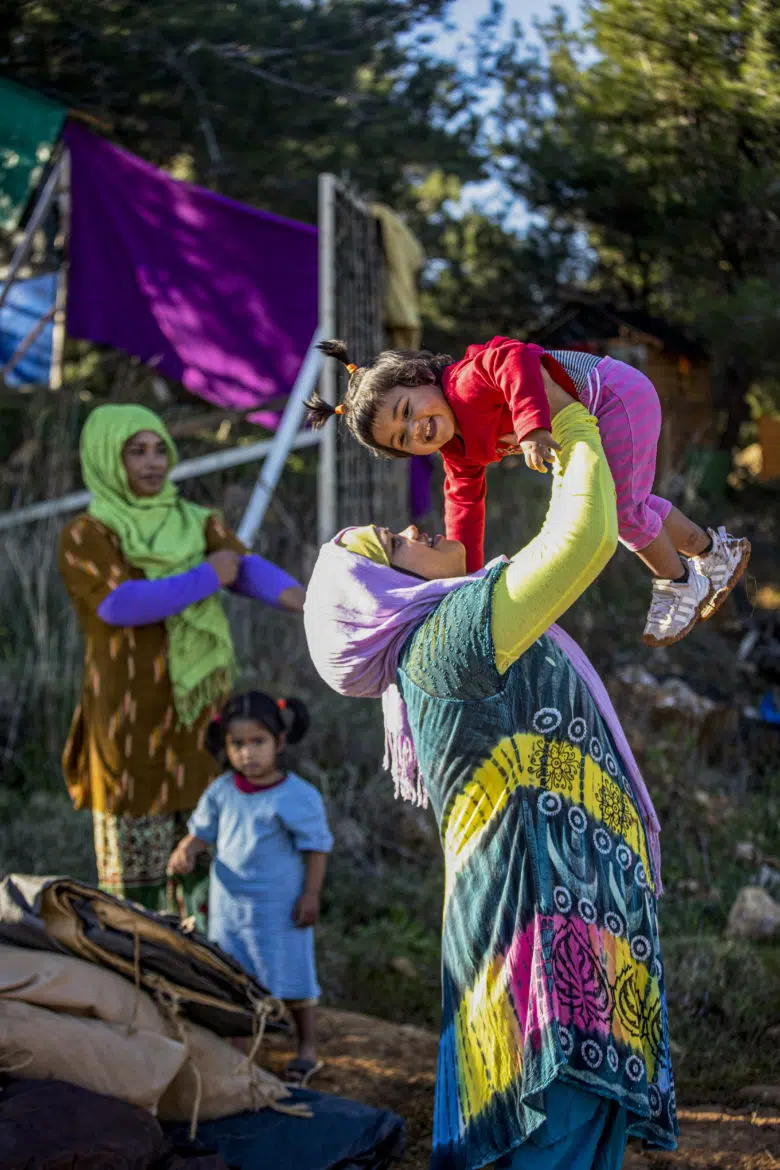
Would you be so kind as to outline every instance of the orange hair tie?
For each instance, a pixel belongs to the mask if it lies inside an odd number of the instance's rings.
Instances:
[[[276,705],[279,710],[282,711],[286,710],[287,706],[287,701],[283,698],[281,698],[276,701]]]
[[[343,403],[340,403],[334,407],[334,413],[338,415],[344,415],[344,407]]]
[[[346,363],[346,369],[350,375],[354,374],[359,368],[356,364],[352,363]]]

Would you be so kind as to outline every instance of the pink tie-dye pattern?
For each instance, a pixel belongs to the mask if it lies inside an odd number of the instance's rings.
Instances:
[[[525,931],[515,936],[506,955],[507,984],[519,1024],[524,1046],[530,1043],[536,1051],[540,1051],[542,1033],[557,1014],[553,1000],[553,989],[548,987],[541,934],[544,924],[551,925],[551,919],[536,915]]]
[[[612,998],[610,984],[615,974],[615,939],[607,932],[576,918],[536,915],[526,929],[515,937],[506,955],[507,982],[525,1045],[531,1043],[537,1051],[541,1046],[541,1034],[553,1019],[592,1034],[609,1035]],[[543,930],[552,934],[553,942],[550,957],[552,975],[548,981],[545,966],[545,950],[542,939]]]

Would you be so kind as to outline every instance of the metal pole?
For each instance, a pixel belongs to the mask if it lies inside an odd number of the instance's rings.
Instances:
[[[323,338],[332,338],[337,330],[335,289],[336,233],[335,198],[336,180],[332,174],[320,174],[318,182],[319,263],[319,311],[320,331]],[[318,538],[321,545],[336,533],[338,521],[337,494],[337,427],[331,422],[323,431],[318,471]],[[325,362],[320,377],[320,392],[323,398],[332,404],[336,403],[337,387],[335,363]]]
[[[322,355],[315,347],[322,337],[319,328],[315,333],[306,354],[276,433],[274,442],[258,478],[237,531],[238,538],[250,548],[263,521],[266,510],[302,421],[305,400],[314,390],[322,362]]]
[[[172,471],[171,480],[177,482],[228,468],[259,461],[267,455],[273,447],[275,439],[265,439],[253,444],[214,453],[184,461]],[[88,492],[83,491],[70,494],[55,500],[48,500],[0,514],[0,531],[6,531],[24,524],[76,511],[87,506],[92,498]],[[298,434],[289,449],[294,450],[317,446],[321,440],[317,432],[305,431]]]
[[[19,271],[23,265],[31,249],[35,234],[49,209],[57,192],[64,155],[60,155],[53,167],[34,207],[23,236],[16,249],[6,274],[6,278],[0,293],[0,308],[2,308]]]
[[[18,365],[54,316],[56,311],[56,305],[54,305],[40,318],[19,344],[17,348],[0,371],[0,375],[4,378]]]
[[[62,249],[62,262],[59,269],[57,283],[50,369],[50,388],[57,390],[61,388],[63,380],[63,365],[65,341],[65,325],[69,264],[68,243],[70,238],[71,208],[70,198],[71,190],[70,155],[68,150],[64,149],[61,158],[61,166],[57,191],[60,214],[60,245]]]

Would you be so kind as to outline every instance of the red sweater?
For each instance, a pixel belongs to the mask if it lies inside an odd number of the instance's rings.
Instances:
[[[466,548],[468,572],[482,568],[484,561],[485,494],[485,468],[517,448],[499,444],[500,437],[513,433],[518,444],[535,429],[551,430],[551,417],[541,371],[542,363],[555,381],[576,398],[575,386],[561,365],[539,346],[498,336],[486,344],[469,346],[462,360],[446,368],[442,375],[443,393],[455,416],[459,434],[441,448],[445,469],[445,523],[447,537],[462,541]]]

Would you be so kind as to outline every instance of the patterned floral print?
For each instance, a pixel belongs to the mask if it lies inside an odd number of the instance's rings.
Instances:
[[[413,635],[404,653],[399,679],[427,789],[439,823],[446,865],[443,929],[443,1020],[436,1091],[432,1170],[469,1170],[494,1162],[522,1141],[538,1119],[528,1100],[559,1077],[617,1101],[630,1111],[630,1132],[662,1148],[674,1148],[677,1129],[653,877],[644,830],[612,739],[581,680],[552,641],[543,636],[501,677],[495,669],[489,619],[490,595],[500,569],[450,596],[444,625],[440,606],[435,641],[428,639],[429,618]]]
[[[166,869],[171,852],[187,831],[188,810],[175,813],[136,817],[93,812],[93,832],[99,884],[107,893],[139,903],[149,909],[178,913],[183,918],[194,917],[198,929],[205,930],[207,926],[209,872],[207,864],[199,865],[195,873],[183,879],[168,880]]]

